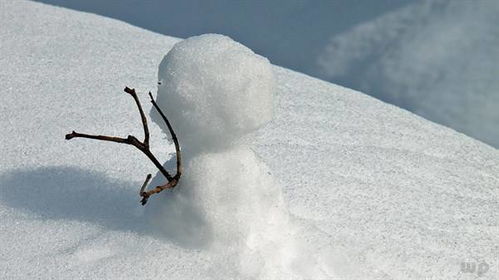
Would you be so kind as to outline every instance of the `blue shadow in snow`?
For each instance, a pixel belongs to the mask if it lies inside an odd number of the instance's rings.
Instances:
[[[37,220],[71,220],[96,224],[109,230],[129,231],[147,235],[175,244],[184,248],[199,249],[205,247],[210,240],[201,240],[198,233],[206,226],[201,216],[189,202],[177,199],[179,195],[167,190],[159,196],[155,196],[150,199],[146,210],[140,205],[138,192],[140,187],[140,183],[130,183],[111,178],[98,172],[72,167],[55,166],[30,169],[20,169],[8,171],[0,175],[0,203],[27,213],[35,214]],[[150,186],[165,183],[162,175],[157,174],[151,181]],[[171,159],[164,166],[171,167],[175,160]],[[165,211],[166,208],[168,216],[155,211]],[[149,218],[156,219],[154,223],[147,222]],[[165,207],[157,207],[162,203],[166,203]]]
[[[142,207],[139,203],[138,188],[141,186],[133,186],[129,183],[109,178],[102,173],[71,167],[43,167],[30,170],[14,170],[0,175],[0,200],[5,205],[35,214],[41,219],[66,219],[93,223],[114,230],[143,232],[146,227],[140,216],[138,207]]]

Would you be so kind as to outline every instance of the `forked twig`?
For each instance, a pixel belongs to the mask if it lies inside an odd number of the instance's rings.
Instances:
[[[115,136],[94,135],[78,133],[74,131],[64,137],[68,140],[75,138],[85,138],[120,143],[134,146],[146,155],[166,178],[168,182],[163,185],[158,186],[151,190],[145,191],[146,188],[151,178],[151,174],[148,174],[139,192],[140,196],[142,197],[141,204],[145,205],[149,197],[166,189],[173,188],[178,184],[182,171],[180,147],[177,137],[170,123],[153,98],[153,97],[150,91],[149,94],[152,104],[159,113],[167,125],[176,149],[176,159],[177,167],[176,174],[173,176],[167,171],[164,168],[152,153],[149,146],[149,131],[147,121],[139,99],[135,90],[127,87],[123,90],[134,98],[134,99],[139,111],[144,131],[144,141],[142,142],[138,140],[135,136],[130,135],[126,138],[114,137]]]

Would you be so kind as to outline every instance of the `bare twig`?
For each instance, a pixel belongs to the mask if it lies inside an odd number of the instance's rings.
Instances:
[[[141,197],[143,192],[144,194],[145,189],[147,186],[149,182],[152,177],[151,173],[150,175],[149,173],[146,177],[146,178],[139,192],[139,194]]]
[[[123,90],[133,97],[140,113],[144,131],[144,141],[140,142],[135,136],[130,135],[126,138],[114,137],[115,136],[94,135],[78,133],[74,131],[64,137],[68,140],[75,138],[86,138],[90,139],[120,143],[134,146],[146,155],[166,178],[168,182],[164,185],[158,186],[151,190],[146,192],[145,190],[151,178],[151,174],[148,174],[141,188],[139,193],[142,198],[141,203],[145,205],[149,197],[166,189],[175,187],[180,179],[182,166],[181,163],[180,147],[175,133],[169,121],[153,99],[152,95],[149,91],[149,95],[155,108],[160,114],[166,123],[171,134],[176,149],[177,169],[175,176],[173,176],[167,171],[163,167],[149,149],[149,131],[147,121],[139,99],[135,90],[127,87]]]
[[[165,122],[172,137],[172,139],[174,143],[176,151],[176,161],[177,169],[175,177],[179,178],[181,176],[182,170],[181,158],[180,147],[177,137],[169,121],[162,111],[161,110],[155,101],[150,91],[149,94],[152,103],[156,110],[158,111]]]
[[[144,142],[143,142],[148,148],[149,144],[149,132],[147,122],[147,118],[146,118],[139,100],[137,95],[134,89],[131,89],[127,87],[125,87],[124,91],[130,94],[134,99],[138,108],[143,126],[144,132]]]
[[[173,188],[177,185],[178,181],[178,178],[173,178],[172,180],[168,182],[164,185],[158,186],[153,189],[146,192],[142,192],[141,195],[143,197],[141,201],[142,205],[144,205],[147,203],[148,199],[151,195],[155,194],[167,189]]]

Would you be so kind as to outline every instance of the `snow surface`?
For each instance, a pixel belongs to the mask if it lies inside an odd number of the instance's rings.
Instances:
[[[311,1],[289,0],[256,1],[200,0],[150,0],[146,1],[128,0],[113,1],[91,0],[35,0],[42,2],[110,17],[162,34],[183,38],[206,33],[222,33],[231,37],[270,59],[272,63],[355,89],[415,113],[430,120],[450,127],[499,148],[499,130],[495,128],[499,120],[499,55],[499,0],[458,1],[452,0],[410,0],[342,1],[320,0]]]
[[[316,68],[315,60],[331,37],[338,35],[361,23],[374,19],[389,11],[405,6],[415,0],[340,1],[316,0],[312,3],[307,1],[295,0],[249,1],[213,0],[208,1],[202,0],[149,0],[145,1],[129,0],[120,0],[118,6],[116,1],[88,0],[35,0],[35,1],[100,15],[120,20],[151,31],[174,37],[185,38],[207,33],[218,33],[225,34],[260,54],[270,59],[272,63],[301,72],[309,73]]]
[[[0,170],[0,279],[220,279],[269,276],[274,279],[291,277],[351,279],[476,279],[479,275],[459,272],[462,261],[488,262],[490,269],[479,279],[497,279],[499,271],[498,192],[499,151],[483,143],[357,92],[278,67],[273,67],[277,81],[274,121],[247,138],[255,146],[254,153],[244,149],[224,156],[235,161],[242,158],[267,163],[249,171],[269,170],[269,176],[245,184],[255,186],[262,182],[281,187],[282,198],[294,227],[270,232],[290,249],[274,250],[264,242],[269,239],[258,238],[244,246],[205,248],[203,239],[185,238],[179,235],[181,227],[194,230],[203,228],[190,213],[178,212],[188,218],[185,223],[160,215],[154,224],[152,208],[162,200],[172,202],[188,190],[179,188],[158,198],[151,198],[148,207],[140,207],[138,193],[143,176],[155,168],[137,151],[129,147],[80,139],[66,142],[63,135],[74,129],[84,132],[118,135],[141,135],[140,119],[132,100],[121,90],[126,84],[144,93],[155,88],[159,62],[178,39],[152,33],[106,18],[25,1],[0,1],[0,77],[3,83],[0,125],[2,131],[0,153],[2,157]],[[155,155],[166,155],[172,151],[158,126],[151,125],[152,143]],[[204,157],[191,166],[215,166],[216,157]],[[297,256],[308,261],[303,266],[281,256]],[[263,232],[272,229],[263,223],[254,225]],[[203,177],[192,177],[193,186],[203,181]],[[215,188],[207,179],[204,191]],[[219,212],[220,221],[233,216]],[[178,227],[161,227],[176,222]],[[249,198],[251,193],[235,193]],[[257,215],[247,220],[259,221]]]
[[[334,36],[317,57],[318,70],[313,73],[319,77],[357,88],[387,102],[400,106],[428,119],[453,128],[494,146],[499,147],[499,80],[499,9],[499,0],[468,1],[433,0],[431,1],[417,1],[407,6],[387,13],[377,18],[354,27],[340,35]]]
[[[223,252],[224,263],[239,273],[241,278],[266,279],[326,276],[313,258],[296,255],[298,245],[297,228],[290,220],[290,216],[283,199],[282,188],[276,183],[267,167],[253,152],[251,143],[242,143],[239,139],[272,120],[275,78],[269,61],[226,36],[215,34],[206,34],[184,40],[174,45],[159,65],[157,104],[168,114],[182,144],[182,157],[184,166],[181,179],[175,190],[149,204],[145,213],[151,225],[174,242],[181,245],[205,250],[217,255]],[[163,131],[170,134],[157,110],[152,109],[151,114],[156,123],[162,126]],[[159,173],[151,184],[163,184],[165,180]],[[293,268],[298,263],[307,270]]]
[[[257,129],[272,120],[273,106],[273,96],[275,89],[275,78],[268,60],[254,53],[246,47],[225,36],[208,34],[189,38],[175,45],[169,53],[164,57],[159,66],[158,79],[158,92],[157,101],[159,106],[167,111],[173,124],[183,142],[184,149],[205,151],[215,149],[224,149],[242,136]],[[156,110],[152,110],[153,119],[168,133],[166,126]]]

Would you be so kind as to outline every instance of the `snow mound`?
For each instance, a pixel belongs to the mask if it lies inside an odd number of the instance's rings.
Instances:
[[[152,225],[156,225],[158,230],[169,239],[184,247],[210,250],[224,256],[237,266],[243,275],[269,279],[270,275],[282,276],[283,271],[290,267],[289,263],[296,257],[292,254],[295,244],[292,228],[282,195],[281,189],[274,181],[268,168],[255,156],[254,152],[246,147],[239,147],[223,152],[202,154],[189,161],[185,169],[184,175],[176,189],[150,201],[146,213]]]
[[[499,148],[499,131],[496,126],[499,121],[499,80],[496,75],[499,71],[499,16],[499,1],[444,1],[415,1],[403,8],[395,10],[373,20],[363,23],[340,35],[333,37],[317,59],[317,75],[322,78],[355,88],[388,102],[404,108],[428,119],[450,127]]]
[[[0,125],[0,156],[0,279],[342,279],[476,279],[479,275],[461,272],[461,263],[486,262],[491,268],[479,279],[498,280],[499,151],[478,141],[357,92],[272,65],[277,82],[274,120],[249,136],[248,146],[236,145],[216,151],[203,151],[186,158],[186,175],[178,188],[150,199],[147,209],[139,204],[138,190],[146,174],[156,170],[146,157],[131,147],[87,140],[65,142],[64,135],[75,128],[84,132],[124,136],[131,134],[140,137],[143,133],[136,106],[131,98],[121,91],[124,86],[134,87],[141,93],[151,90],[157,82],[158,63],[179,39],[148,32],[117,21],[28,1],[0,1],[0,60],[3,85]],[[163,140],[161,128],[151,123],[151,147],[157,156],[162,158],[175,149]],[[163,216],[153,211],[163,201],[182,207],[182,199],[199,202]],[[289,214],[289,225],[263,225],[286,210]],[[248,211],[270,205],[279,209],[248,216]],[[234,190],[230,187],[244,178],[251,188]],[[218,195],[224,195],[227,205],[215,205]],[[146,95],[141,95],[145,111],[151,108]],[[275,190],[281,186],[284,209]],[[198,229],[205,234],[200,237],[187,229]],[[149,222],[153,213],[157,218],[154,228]],[[221,230],[234,221],[230,232]],[[235,209],[232,199],[244,204]],[[190,220],[182,222],[176,218],[181,215]]]
[[[91,0],[35,0],[42,2],[97,14],[121,20],[142,28],[170,36],[185,38],[208,31],[226,34],[265,55],[275,64],[314,76],[358,90],[411,111],[430,120],[450,127],[499,148],[499,130],[495,128],[499,120],[499,81],[496,77],[499,72],[499,17],[499,1],[490,0],[476,1],[430,0],[424,1],[404,0],[352,1],[315,1],[313,5],[305,1],[276,0],[272,1],[247,1],[244,5],[239,1],[214,0],[203,6],[204,1],[120,0],[120,6],[113,1]]]
[[[157,100],[159,106],[166,109],[166,113],[178,133],[179,138],[187,149],[199,148],[205,150],[224,148],[243,135],[255,130],[271,120],[273,107],[272,98],[275,87],[275,79],[269,61],[265,58],[255,54],[246,47],[225,36],[214,34],[209,34],[189,38],[177,43],[160,63],[158,76],[159,80]],[[157,113],[153,110],[152,117],[161,126],[165,126]]]
[[[164,220],[163,226],[166,231],[174,229],[180,232],[182,227],[187,227],[191,224],[198,225],[191,230],[186,230],[179,238],[192,241],[197,240],[205,244],[214,240],[230,243],[237,243],[253,234],[258,235],[264,231],[249,228],[254,219],[258,224],[274,224],[283,221],[282,216],[274,211],[283,205],[281,192],[274,183],[269,171],[255,155],[252,151],[246,148],[238,148],[218,153],[204,153],[189,161],[184,176],[178,189],[169,195],[161,196],[165,201],[151,201],[151,205],[156,204],[164,210],[159,212],[155,210],[159,217],[164,217],[151,220]],[[170,197],[174,197],[173,202]]]
[[[227,259],[226,263],[232,264],[241,276],[262,279],[288,278],[299,275],[317,277],[320,271],[314,258],[298,259],[300,251],[296,234],[298,227],[290,221],[290,216],[283,198],[282,189],[274,180],[269,169],[256,155],[249,144],[241,144],[238,139],[270,121],[272,117],[272,98],[275,88],[274,76],[268,60],[255,54],[249,49],[225,36],[214,34],[210,34],[186,39],[176,44],[159,65],[158,105],[173,117],[176,130],[180,136],[185,167],[179,185],[171,191],[162,193],[147,206],[146,215],[150,223],[160,235],[183,247],[208,250]],[[158,113],[153,109],[152,114],[157,123],[164,125],[164,121],[158,118]],[[152,183],[161,184],[164,177],[158,173]],[[309,269],[292,269],[297,262]]]

